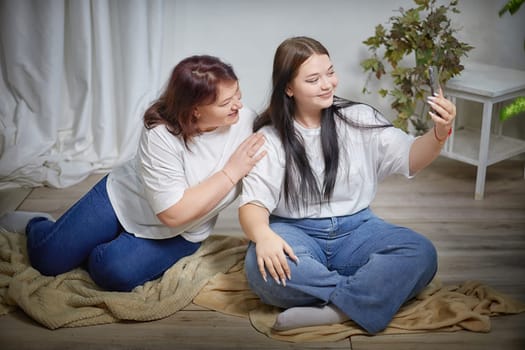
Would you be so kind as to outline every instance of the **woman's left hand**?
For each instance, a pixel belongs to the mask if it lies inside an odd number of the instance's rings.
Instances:
[[[456,106],[449,100],[444,97],[441,87],[438,94],[434,96],[428,96],[427,101],[431,107],[429,113],[434,123],[438,136],[445,138],[448,134],[454,119],[456,116]]]

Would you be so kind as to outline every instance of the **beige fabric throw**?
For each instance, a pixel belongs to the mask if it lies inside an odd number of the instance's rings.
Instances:
[[[302,328],[276,333],[271,328],[280,309],[263,305],[250,290],[245,277],[243,266],[246,241],[240,238],[224,236],[210,236],[195,254],[180,261],[172,267],[160,278],[138,287],[129,293],[107,292],[97,287],[84,270],[79,269],[54,277],[43,276],[29,266],[25,246],[25,235],[0,232],[0,316],[18,307],[47,328],[74,327],[116,322],[122,320],[148,321],[166,317],[192,303],[224,313],[248,318],[257,330],[273,338],[294,342],[323,341],[337,341],[356,334],[364,334],[363,330],[350,321],[341,324]],[[400,310],[384,333],[395,334],[431,331],[453,331],[461,329],[480,332],[490,331],[490,316],[525,312],[525,304],[516,301],[478,282],[467,282],[458,286],[443,286],[435,279],[417,298],[406,305]]]
[[[94,325],[115,322],[123,320],[148,321],[167,317],[188,305],[208,281],[218,273],[227,271],[234,265],[243,259],[247,242],[239,238],[220,236],[212,236],[206,240],[194,255],[184,258],[169,269],[161,278],[144,284],[127,293],[105,291],[96,286],[85,270],[77,269],[55,277],[44,276],[29,266],[26,250],[25,236],[20,234],[0,232],[0,316],[18,307],[35,320],[51,329]]]
[[[520,313],[525,311],[525,304],[508,297],[479,282],[469,281],[457,286],[442,286],[440,280],[436,279],[412,301],[406,304],[396,315],[388,327],[381,334],[419,333],[430,331],[449,331],[466,330],[478,332],[488,332],[490,328],[490,317],[499,315]],[[233,315],[248,317],[254,328],[272,338],[292,342],[301,342],[338,341],[353,335],[367,334],[351,320],[341,324],[301,328],[285,331],[275,331],[271,328],[275,321],[277,314],[283,310],[262,304],[256,295],[251,292],[247,283],[241,261],[226,274],[219,274],[210,281],[201,291],[194,300],[194,304]]]

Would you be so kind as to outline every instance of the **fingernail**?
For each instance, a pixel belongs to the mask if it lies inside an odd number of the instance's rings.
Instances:
[[[286,286],[286,280],[284,279],[282,279],[282,283],[285,288]]]
[[[281,285],[281,281],[280,283],[279,279],[276,278],[274,279],[277,284],[280,285]]]

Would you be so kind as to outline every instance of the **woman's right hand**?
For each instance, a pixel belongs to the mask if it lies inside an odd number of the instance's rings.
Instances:
[[[274,280],[279,284],[286,286],[286,279],[291,279],[291,273],[286,256],[289,256],[293,261],[297,263],[298,259],[293,250],[284,239],[268,228],[268,232],[264,235],[264,239],[259,239],[256,243],[256,251],[258,267],[261,274],[264,280],[267,281],[266,270]]]
[[[265,141],[264,137],[262,133],[254,133],[247,138],[241,143],[230,157],[223,169],[230,178],[236,183],[251,171],[254,165],[266,155],[266,151],[258,152],[264,143]]]

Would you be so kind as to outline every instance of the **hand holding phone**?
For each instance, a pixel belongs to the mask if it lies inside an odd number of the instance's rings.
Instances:
[[[438,71],[437,67],[432,66],[428,68],[429,78],[429,84],[432,96],[433,95],[439,92],[439,82]]]
[[[437,67],[431,65],[428,69],[429,77],[429,84],[432,97],[436,95],[435,94],[439,93],[440,86],[439,83],[438,71]],[[434,113],[441,118],[442,118],[440,114],[434,109],[433,108]]]

